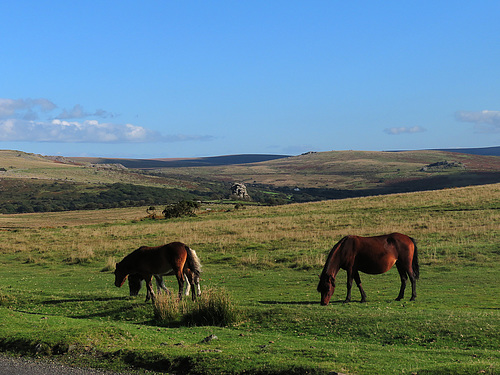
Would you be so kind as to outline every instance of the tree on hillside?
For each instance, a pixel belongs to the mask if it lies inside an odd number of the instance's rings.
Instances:
[[[162,213],[165,215],[165,219],[182,217],[187,216],[196,216],[194,210],[200,207],[197,202],[184,200],[175,204],[167,206]]]

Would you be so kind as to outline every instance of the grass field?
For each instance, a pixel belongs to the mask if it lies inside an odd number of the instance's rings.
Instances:
[[[500,184],[475,187],[272,207],[252,206],[236,210],[230,206],[201,208],[196,217],[171,220],[139,220],[146,215],[145,208],[42,214],[0,215],[1,240],[0,249],[0,348],[9,353],[53,357],[63,362],[121,370],[207,374],[216,373],[293,374],[338,372],[352,374],[492,374],[500,372],[500,308],[498,283],[500,252]],[[141,245],[156,245],[176,240],[183,241],[196,250],[203,264],[202,287],[226,291],[240,318],[229,326],[188,326],[178,319],[170,322],[156,321],[151,303],[144,303],[145,290],[137,297],[128,297],[128,288],[115,288],[110,265]],[[361,275],[368,302],[361,305],[358,291],[353,288],[353,302],[345,305],[345,272],[340,272],[336,290],[329,307],[320,306],[316,286],[326,255],[333,244],[346,234],[375,235],[395,231],[417,238],[421,270],[416,302],[394,301],[399,289],[399,278],[395,268],[384,275]],[[167,287],[176,290],[174,278],[167,278]],[[207,342],[202,340],[213,334],[218,338]]]

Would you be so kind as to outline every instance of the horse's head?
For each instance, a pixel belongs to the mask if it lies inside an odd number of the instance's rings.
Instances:
[[[115,286],[120,287],[124,284],[127,278],[128,274],[124,268],[120,263],[117,263],[116,266],[114,273],[115,275]]]
[[[322,273],[320,276],[320,280],[317,289],[318,292],[321,293],[321,305],[328,305],[331,297],[333,295],[335,288],[335,278],[331,275],[325,274],[327,273]]]
[[[129,283],[129,292],[130,296],[137,296],[141,288],[142,278],[139,274],[132,274],[134,275],[129,275],[128,279]]]

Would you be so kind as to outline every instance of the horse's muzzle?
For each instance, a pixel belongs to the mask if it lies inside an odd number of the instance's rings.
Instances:
[[[116,279],[115,281],[115,285],[116,287],[120,287],[123,286],[123,285],[125,282],[127,278],[126,276],[125,278],[122,279],[124,280],[119,281],[121,280]]]

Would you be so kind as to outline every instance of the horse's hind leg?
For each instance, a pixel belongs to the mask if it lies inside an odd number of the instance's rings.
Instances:
[[[361,281],[359,273],[356,269],[353,273],[354,279],[358,287],[361,294],[361,301],[362,303],[366,302],[366,294],[361,284]]]
[[[182,300],[182,295],[184,287],[184,276],[182,271],[181,269],[176,272],[177,281],[178,279],[179,290],[178,292],[179,300]]]
[[[184,273],[184,278],[189,282],[186,285],[185,291],[184,294],[185,296],[189,296],[191,289],[191,282],[190,278],[188,274]]]
[[[352,270],[347,270],[347,294],[344,303],[347,303],[351,301],[351,293],[353,278],[353,274]]]
[[[397,298],[396,297],[396,301],[400,301],[404,296],[407,280],[407,272],[405,268],[401,263],[399,260],[396,263],[397,268],[400,276],[401,281],[401,285],[399,294]],[[412,285],[414,285],[413,283],[412,281]]]
[[[195,301],[196,299],[196,287],[194,279],[194,275],[190,272],[184,274],[185,280],[187,280],[187,283],[185,292],[185,296],[189,296],[191,290],[192,294],[192,300]]]
[[[416,278],[415,278],[413,273],[411,272],[410,271],[409,276],[411,282],[412,290],[412,297],[411,295],[410,301],[414,301],[416,297]]]

